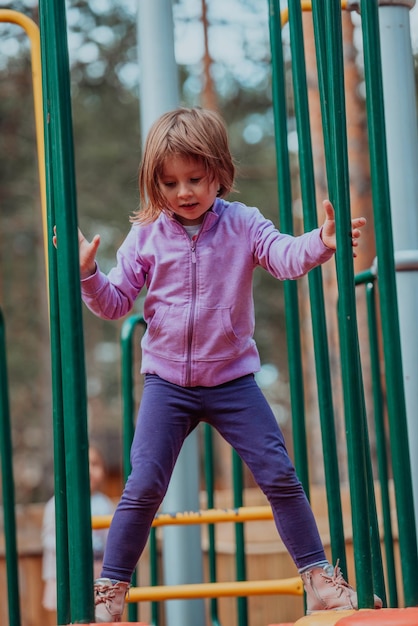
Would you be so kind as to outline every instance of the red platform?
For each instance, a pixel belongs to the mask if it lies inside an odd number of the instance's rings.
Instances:
[[[293,623],[284,623],[270,624],[267,626],[418,626],[418,607],[411,607],[409,608],[367,609],[344,611],[335,611],[337,610],[319,612],[304,616]]]
[[[336,626],[418,626],[418,607],[412,607],[410,608],[394,608],[375,610],[361,610],[336,622]]]

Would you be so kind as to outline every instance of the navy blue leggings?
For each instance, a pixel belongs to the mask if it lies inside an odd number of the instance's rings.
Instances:
[[[201,421],[211,424],[237,452],[250,469],[257,483],[266,496],[271,506],[278,531],[298,570],[326,559],[311,508],[287,452],[282,433],[268,404],[252,374],[215,387],[184,388],[170,383],[154,375],[146,375],[143,393],[131,451],[132,470],[115,513],[109,532],[101,576],[128,582],[147,541],[153,519],[165,495],[176,461],[185,438]]]

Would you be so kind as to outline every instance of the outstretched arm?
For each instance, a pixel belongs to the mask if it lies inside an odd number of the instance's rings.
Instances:
[[[107,275],[100,271],[96,263],[96,254],[101,241],[99,235],[95,235],[90,243],[79,229],[78,231],[79,256],[81,285],[81,295],[84,302],[93,313],[104,319],[119,319],[128,313],[132,308],[134,302],[145,283],[146,275],[136,258],[135,253],[137,242],[137,231],[134,226],[119,249],[117,255],[117,264],[111,269]],[[57,239],[56,230],[54,227],[53,243],[57,248]]]
[[[322,228],[321,235],[323,243],[328,247],[332,249],[336,249],[336,237],[335,214],[333,206],[329,200],[324,200],[323,204],[326,216]],[[363,217],[353,218],[351,222],[352,227],[351,234],[353,248],[358,247],[358,240],[361,235],[361,229],[366,223],[366,219]],[[357,256],[355,251],[353,251],[353,257]]]

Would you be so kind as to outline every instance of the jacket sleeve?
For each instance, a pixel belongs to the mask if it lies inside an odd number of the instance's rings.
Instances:
[[[117,264],[106,276],[97,266],[96,271],[93,275],[81,281],[81,293],[83,301],[90,310],[99,317],[111,320],[118,319],[126,315],[131,309],[145,282],[146,274],[138,259],[137,250],[137,228],[133,227],[117,252]]]
[[[329,260],[334,254],[335,250],[328,248],[321,239],[321,229],[318,228],[299,236],[293,236],[279,232],[270,220],[265,219],[257,210],[251,221],[250,233],[255,261],[275,277],[281,280],[296,279],[303,276],[313,268]]]

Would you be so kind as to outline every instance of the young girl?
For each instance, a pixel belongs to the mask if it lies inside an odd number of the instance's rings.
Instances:
[[[250,469],[271,505],[277,529],[302,577],[307,594],[307,613],[319,610],[357,608],[357,595],[344,579],[339,568],[328,564],[309,503],[286,450],[280,429],[252,374],[261,366],[253,337],[254,325],[252,278],[255,267],[260,265],[279,280],[296,279],[333,256],[336,245],[334,211],[330,201],[324,201],[325,219],[322,227],[298,237],[282,234],[255,208],[224,200],[234,185],[234,167],[223,122],[213,111],[181,108],[163,115],[151,128],[144,150],[139,179],[142,208],[134,215],[132,228],[117,254],[117,264],[107,276],[100,272],[95,259],[100,240],[97,234],[90,243],[79,233],[80,261],[83,301],[96,315],[111,320],[127,315],[143,287],[148,288],[143,311],[147,329],[142,341],[142,365],[145,381],[131,452],[132,469],[110,528],[101,577],[95,583],[96,622],[107,623],[119,621],[133,570],[145,546],[154,517],[165,494],[177,458],[185,438],[202,420],[212,425],[232,445]],[[352,219],[352,245],[356,246],[365,218]],[[382,602],[376,597],[375,604],[379,608]]]

